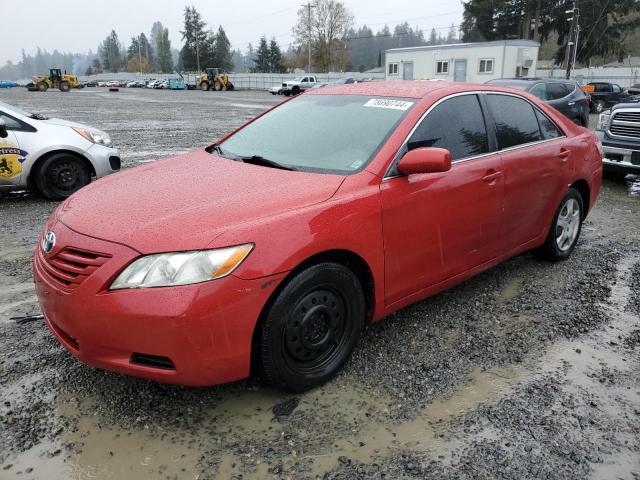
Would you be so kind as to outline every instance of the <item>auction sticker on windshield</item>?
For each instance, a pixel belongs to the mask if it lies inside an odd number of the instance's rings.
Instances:
[[[412,106],[414,102],[386,99],[370,99],[363,105],[366,107],[370,107],[385,108],[401,110],[406,110]]]

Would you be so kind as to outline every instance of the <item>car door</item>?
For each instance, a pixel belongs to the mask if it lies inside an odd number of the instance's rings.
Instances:
[[[494,121],[498,147],[501,153],[504,176],[504,208],[501,231],[501,250],[507,252],[537,238],[547,226],[550,209],[554,211],[557,205],[559,192],[566,190],[566,181],[573,168],[572,164],[571,149],[567,147],[561,131],[547,116],[522,97],[511,94],[486,93],[486,101]]]
[[[24,163],[27,157],[28,153],[23,149],[17,134],[26,127],[21,121],[10,115],[0,110],[0,119],[4,122],[8,134],[6,138],[0,138],[0,185],[21,185],[23,178],[22,172]]]
[[[396,162],[410,149],[421,147],[441,147],[451,151],[453,163],[449,172],[401,176],[393,167],[381,184],[382,213],[385,260],[385,294],[387,303],[392,303],[410,294],[454,276],[492,259],[497,255],[503,196],[503,177],[500,155],[493,152],[478,95],[464,94],[450,97],[433,106],[417,125],[396,157]]]

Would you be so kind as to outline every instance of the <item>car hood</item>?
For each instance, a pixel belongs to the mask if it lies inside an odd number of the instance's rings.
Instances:
[[[262,221],[268,217],[321,202],[333,197],[345,176],[290,171],[243,163],[219,157],[202,150],[162,160],[105,177],[89,185],[70,197],[57,211],[58,219],[70,228],[82,234],[127,245],[143,253],[199,249],[206,247],[219,235],[236,225],[252,221]]]
[[[49,118],[45,120],[39,120],[40,122],[52,125],[63,126],[75,128],[81,128],[90,130],[95,131],[100,131],[99,129],[83,124],[62,119],[56,118]]]

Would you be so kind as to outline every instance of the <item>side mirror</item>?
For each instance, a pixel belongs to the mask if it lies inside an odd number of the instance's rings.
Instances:
[[[1,118],[0,119],[0,138],[4,138],[8,137],[8,132],[7,130],[5,121]]]
[[[446,149],[433,147],[433,148],[422,147],[408,151],[400,160],[397,167],[399,172],[404,175],[427,173],[445,172],[451,169],[451,153]]]

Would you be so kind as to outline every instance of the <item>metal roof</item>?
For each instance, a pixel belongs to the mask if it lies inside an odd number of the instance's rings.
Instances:
[[[386,52],[407,52],[414,51],[437,50],[448,49],[486,47],[493,46],[516,46],[539,47],[540,43],[536,41],[516,39],[511,40],[489,41],[485,42],[463,43],[435,45],[428,45],[412,47],[387,49]]]

